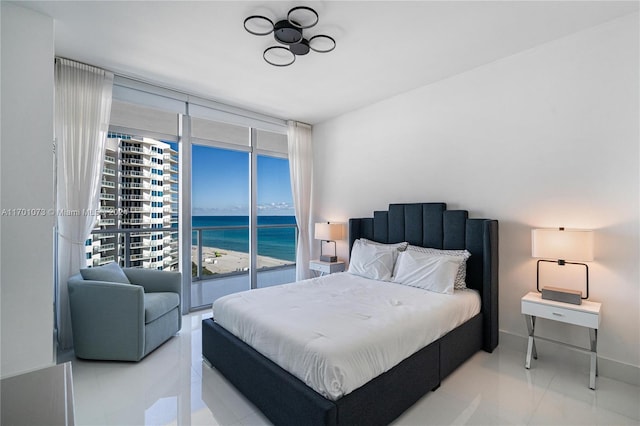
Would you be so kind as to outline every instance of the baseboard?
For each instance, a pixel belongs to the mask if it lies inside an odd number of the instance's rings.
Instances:
[[[606,377],[636,386],[640,386],[640,367],[628,364],[598,355],[598,375]],[[500,346],[523,353],[523,358],[526,353],[527,343],[527,337],[500,330],[499,332]]]

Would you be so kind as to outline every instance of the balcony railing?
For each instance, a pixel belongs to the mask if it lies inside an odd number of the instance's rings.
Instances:
[[[121,184],[121,186],[124,188],[142,188],[143,186],[143,184],[142,183],[132,182],[126,182]]]
[[[144,223],[144,219],[138,218],[123,218],[122,221],[122,223],[129,224],[142,224]]]
[[[92,234],[96,235],[98,239],[103,239],[108,237],[119,236],[116,243],[110,244],[103,244],[96,250],[100,253],[107,250],[115,250],[116,256],[109,256],[91,260],[94,266],[105,264],[116,260],[126,267],[137,266],[143,266],[149,263],[149,259],[158,255],[165,255],[165,260],[157,262],[166,269],[177,270],[179,261],[178,256],[179,245],[178,240],[178,232],[176,228],[165,227],[154,229],[149,228],[137,229],[125,229],[93,230]],[[228,277],[238,275],[249,274],[249,254],[241,250],[227,250],[222,248],[216,249],[205,246],[208,232],[215,232],[222,235],[226,232],[235,233],[236,238],[239,232],[248,236],[249,230],[248,224],[240,226],[218,226],[192,227],[192,281],[201,281]],[[283,268],[289,268],[295,265],[295,261],[271,257],[267,258],[258,253],[258,272]],[[295,224],[275,224],[273,225],[258,225],[258,237],[260,245],[261,232],[279,229],[292,229],[294,248],[297,243],[297,228]],[[153,246],[163,245],[163,250],[152,250]],[[151,241],[151,235],[161,235],[159,239]],[[131,240],[142,236],[144,241]],[[166,259],[168,253],[172,258]]]
[[[128,164],[143,165],[145,164],[144,160],[135,158],[123,158],[122,161],[123,164]]]
[[[140,147],[132,146],[122,146],[121,148],[123,152],[128,152],[143,153],[144,151],[144,149]]]
[[[123,195],[120,197],[124,200],[142,200],[144,199],[143,195],[133,194],[125,194],[127,195]],[[112,199],[115,199],[115,195],[114,198]]]
[[[120,236],[117,240],[118,242],[113,244],[113,249],[118,253],[117,260],[126,267],[139,266],[143,266],[151,258],[153,253],[162,254],[161,250],[152,251],[149,239],[151,235],[155,235],[168,236],[175,235],[175,239],[171,240],[177,245],[177,231],[175,228],[143,229],[135,229],[110,229],[106,232],[98,229],[92,231],[92,234],[101,239],[108,235],[112,236],[116,235]],[[93,259],[93,266],[96,266],[114,261],[116,261],[115,256],[109,256],[98,259]],[[145,238],[147,242],[132,241],[132,239],[140,237]],[[170,269],[177,269],[177,259],[175,264],[170,265]],[[153,242],[162,245],[163,238]],[[103,244],[101,247],[109,247],[110,245]]]
[[[102,257],[99,259],[95,259],[93,263],[94,263],[94,266],[97,266],[106,264],[114,261],[114,256],[108,256],[106,257]]]
[[[93,252],[95,254],[107,251],[112,250],[115,248],[115,244],[113,243],[109,243],[107,244],[102,244],[99,246],[94,247]]]
[[[234,233],[234,239],[239,238],[239,233],[245,231],[248,239],[249,225],[239,226],[216,226],[192,227],[192,267],[192,280],[196,281],[220,278],[233,275],[248,274],[249,270],[249,253],[237,250],[226,250],[221,248],[217,249],[203,246],[204,234],[208,232],[216,232],[220,234],[227,232]],[[294,266],[296,261],[263,257],[258,249],[258,271]],[[297,247],[297,226],[293,224],[273,224],[271,225],[257,225],[258,233],[258,238],[260,242],[260,231],[271,229],[292,229],[294,236],[293,247]],[[231,261],[225,258],[227,256],[233,260]],[[234,252],[233,256],[228,252]]]

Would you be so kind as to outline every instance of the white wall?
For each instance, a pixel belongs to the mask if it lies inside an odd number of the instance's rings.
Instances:
[[[595,261],[590,264],[591,300],[603,302],[602,327],[599,334],[599,354],[634,371],[640,366],[639,207],[639,91],[638,14],[633,14],[575,34],[324,122],[314,127],[314,213],[317,220],[345,221],[350,217],[371,217],[372,210],[384,210],[392,202],[446,201],[450,208],[468,208],[472,217],[496,218],[500,223],[500,327],[503,332],[526,336],[525,324],[520,312],[520,297],[535,288],[536,264],[530,256],[530,228],[559,226],[595,229]],[[577,345],[588,345],[588,335],[584,329],[540,322],[540,333],[565,338]],[[339,257],[347,258],[347,241],[339,244]],[[584,280],[584,270],[576,270],[575,280]]]
[[[1,190],[0,243],[1,355],[0,376],[4,377],[50,365],[54,362],[53,327],[53,234],[54,216],[46,210],[53,208],[53,87],[54,29],[52,19],[6,2],[1,2],[1,105],[0,186]],[[36,216],[13,216],[12,209],[35,209]]]

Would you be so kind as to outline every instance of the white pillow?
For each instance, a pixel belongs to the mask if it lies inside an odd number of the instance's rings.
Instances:
[[[459,266],[454,284],[455,289],[466,289],[466,261],[472,255],[466,250],[445,250],[408,245],[407,250],[415,251],[428,254],[435,256],[450,256],[459,257],[461,261]]]
[[[406,242],[392,243],[390,244],[377,242],[369,239],[361,238],[358,240],[365,244],[372,245],[387,249],[392,250],[394,266],[397,259],[399,252],[406,250],[409,244]]]
[[[394,268],[396,248],[391,248],[383,246],[364,243],[360,240],[356,240],[352,248],[348,272],[357,275],[372,279],[386,281],[390,281]]]
[[[376,242],[377,241],[370,240],[363,238],[358,239],[363,243],[367,244],[376,245],[390,248],[394,248],[399,252],[406,250],[408,246],[408,242],[391,243],[391,244]]]
[[[459,257],[451,256],[434,256],[431,254],[408,250],[400,253],[396,264],[393,278],[393,282],[405,285],[416,287],[435,292],[449,294],[453,294],[454,288],[454,283],[461,260]]]

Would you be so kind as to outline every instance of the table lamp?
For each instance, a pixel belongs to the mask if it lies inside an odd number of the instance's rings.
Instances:
[[[343,225],[339,223],[322,222],[324,223],[315,223],[315,239],[321,240],[321,251],[320,260],[326,262],[337,262],[337,256],[335,240],[339,240],[343,238]],[[325,255],[323,252],[323,242],[329,243],[333,242],[334,248],[334,255]]]
[[[532,257],[538,258],[536,284],[538,292],[542,292],[542,298],[552,300],[579,305],[583,299],[589,299],[589,273],[588,266],[584,262],[593,260],[593,230],[569,229],[561,228],[547,229],[532,229]],[[544,287],[540,289],[539,275],[541,262],[557,263],[560,267],[566,264],[583,265],[586,270],[586,293],[583,298],[581,291],[572,290],[554,287]]]

